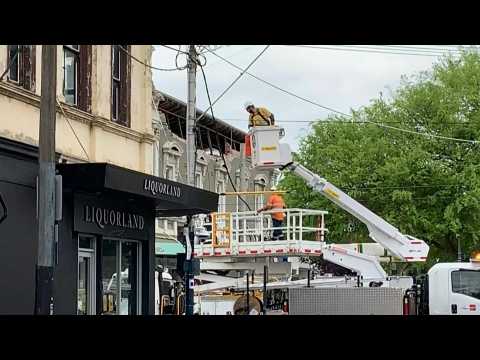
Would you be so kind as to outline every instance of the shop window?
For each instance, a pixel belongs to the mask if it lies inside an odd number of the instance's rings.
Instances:
[[[113,121],[125,126],[130,126],[130,79],[131,63],[129,54],[130,50],[130,45],[112,45],[112,53],[111,57],[112,61],[112,83],[111,87],[112,91],[111,96],[111,117]]]
[[[35,77],[36,49],[35,45],[8,45],[8,63],[11,63],[7,78],[9,82],[16,84],[30,91],[35,91]]]
[[[102,285],[103,289],[102,306],[102,314],[107,315],[137,315],[141,313],[141,294],[140,290],[141,276],[141,246],[139,242],[131,241],[103,239],[102,244]]]
[[[75,106],[84,111],[91,112],[91,106],[91,45],[64,45],[64,73],[63,92],[66,103]]]

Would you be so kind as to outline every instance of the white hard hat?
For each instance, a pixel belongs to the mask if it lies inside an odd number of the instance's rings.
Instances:
[[[247,107],[254,106],[253,102],[249,101],[248,101],[244,103],[244,108],[247,109],[249,108]]]
[[[270,190],[272,191],[276,191],[277,189],[277,187],[273,185],[274,186],[271,186]]]

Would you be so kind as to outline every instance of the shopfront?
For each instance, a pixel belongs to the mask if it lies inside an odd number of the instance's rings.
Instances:
[[[182,184],[108,164],[89,163],[85,164],[57,164],[57,171],[63,178],[62,204],[62,218],[58,223],[58,238],[54,282],[54,314],[135,315],[154,314],[155,222],[155,216],[180,216],[215,211],[219,195]],[[0,139],[0,292],[0,314],[33,314],[35,298],[35,268],[38,245],[36,211],[36,178],[38,171],[36,148]]]

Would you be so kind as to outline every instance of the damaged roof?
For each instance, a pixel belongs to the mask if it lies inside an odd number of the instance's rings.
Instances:
[[[240,144],[244,143],[247,133],[217,118],[213,119],[212,115],[207,113],[197,123],[197,147],[204,149],[215,148],[221,151],[225,151],[225,147],[228,143],[234,149],[240,151]],[[185,139],[186,119],[187,104],[183,101],[154,89],[154,97],[156,105],[159,111],[165,115],[169,129],[178,136]],[[204,112],[197,108],[195,113],[198,119]],[[246,117],[245,122],[249,121]]]

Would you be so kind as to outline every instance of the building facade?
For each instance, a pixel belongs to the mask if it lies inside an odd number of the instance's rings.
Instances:
[[[57,172],[63,179],[60,203],[62,204],[55,249],[54,314],[155,314],[154,258],[155,254],[155,223],[157,217],[176,216],[210,212],[217,208],[218,195],[153,175],[153,151],[157,140],[152,127],[152,75],[150,69],[135,59],[149,65],[153,47],[148,45],[58,45],[57,50],[57,91],[56,134]],[[0,125],[0,283],[4,296],[0,296],[0,314],[30,314],[34,312],[35,292],[35,273],[38,244],[36,213],[42,46],[37,45],[0,45],[0,69],[10,68],[0,83],[0,111],[2,118]]]

